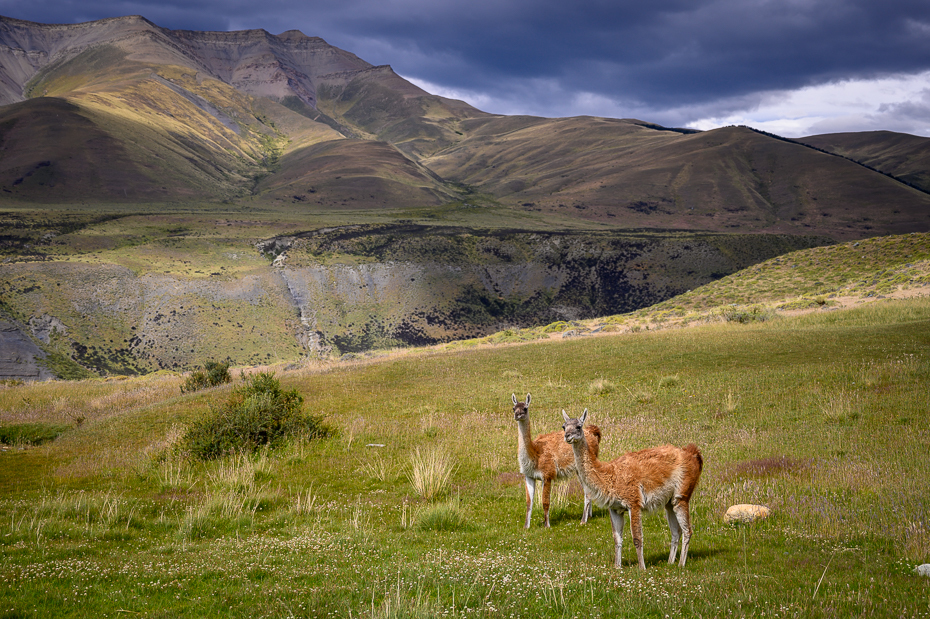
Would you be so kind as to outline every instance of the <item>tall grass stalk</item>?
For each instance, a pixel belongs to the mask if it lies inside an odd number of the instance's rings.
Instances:
[[[382,483],[387,481],[389,474],[390,468],[388,463],[382,455],[378,453],[372,453],[362,464],[362,471],[366,473],[369,477]]]
[[[291,508],[292,513],[300,515],[306,515],[312,513],[316,507],[317,497],[313,490],[312,482],[309,487],[304,491],[298,491]]]

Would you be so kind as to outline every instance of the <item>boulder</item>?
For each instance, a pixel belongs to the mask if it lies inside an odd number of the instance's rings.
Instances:
[[[726,524],[751,523],[765,518],[769,516],[770,512],[769,508],[761,505],[747,504],[737,504],[728,508],[724,516],[724,521]]]

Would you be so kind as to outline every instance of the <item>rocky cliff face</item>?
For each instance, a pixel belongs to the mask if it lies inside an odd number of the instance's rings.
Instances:
[[[137,275],[123,266],[70,263],[21,263],[5,265],[0,290],[4,311],[22,327],[4,337],[28,340],[97,373],[108,374],[143,373],[163,368],[186,369],[209,360],[227,359],[236,364],[258,364],[318,354],[336,354],[410,345],[423,345],[485,335],[504,329],[622,313],[658,302],[768,257],[828,242],[823,237],[613,234],[581,235],[517,232],[483,233],[457,228],[433,229],[410,225],[391,226],[351,226],[268,240],[257,247],[270,257],[267,267],[242,278],[215,276],[195,278],[154,274]],[[1,373],[29,356],[18,353],[0,364]]]
[[[207,32],[175,31],[162,28],[139,16],[130,16],[72,25],[42,24],[0,17],[0,51],[7,51],[0,66],[0,105],[25,100],[24,89],[29,80],[46,65],[71,59],[92,46],[113,45],[128,52],[129,59],[146,63],[181,66],[225,82],[249,94],[278,98],[294,96],[311,106],[316,104],[315,81],[323,75],[369,69],[371,65],[352,54],[329,45],[319,37],[309,37],[297,31],[289,31],[276,36],[260,29],[232,32]]]
[[[0,319],[0,375],[0,380],[43,380],[54,378],[54,374],[43,363],[46,355],[24,331],[21,326],[11,321]]]
[[[729,237],[722,235],[689,236],[669,235],[593,234],[583,235],[511,232],[477,234],[463,229],[432,229],[405,225],[384,227],[353,226],[275,243],[279,254],[274,263],[300,311],[301,324],[321,347],[347,353],[388,346],[423,345],[482,335],[509,328],[624,313],[664,300],[769,257],[830,241],[822,237],[759,236]]]

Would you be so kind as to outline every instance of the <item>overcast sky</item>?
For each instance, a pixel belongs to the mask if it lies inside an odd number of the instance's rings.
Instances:
[[[487,112],[555,117],[581,115],[635,118],[668,126],[706,128],[742,123],[788,137],[834,132],[884,129],[930,136],[930,0],[263,0],[0,0],[1,15],[46,23],[72,23],[139,13],[158,25],[172,29],[227,30],[262,28],[276,34],[292,28],[323,39],[376,65],[385,64],[432,93],[462,99]]]

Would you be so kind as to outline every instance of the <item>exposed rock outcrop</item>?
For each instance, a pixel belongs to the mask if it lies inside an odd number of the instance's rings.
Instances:
[[[45,353],[14,323],[8,320],[0,319],[0,375],[0,379],[25,380],[44,380],[54,378],[54,375],[41,362],[45,357]]]
[[[770,509],[762,505],[746,504],[737,504],[728,508],[724,516],[724,524],[752,523],[767,518],[770,514]]]
[[[24,100],[24,86],[37,72],[47,65],[66,60],[93,46],[111,44],[127,51],[130,59],[151,63],[183,66],[223,81],[247,93],[279,99],[293,95],[312,107],[316,102],[316,78],[338,72],[351,73],[373,67],[353,54],[331,46],[319,37],[310,37],[293,30],[275,36],[263,30],[249,30],[230,32],[209,32],[179,31],[162,28],[140,16],[127,16],[77,24],[44,24],[0,17],[0,49],[5,48],[7,61],[0,63],[0,105]]]

